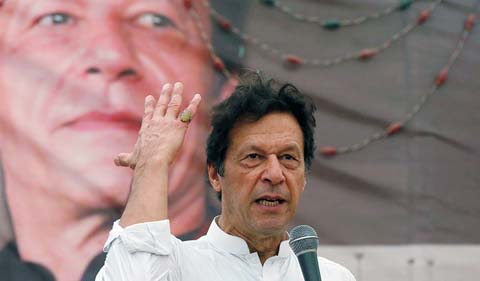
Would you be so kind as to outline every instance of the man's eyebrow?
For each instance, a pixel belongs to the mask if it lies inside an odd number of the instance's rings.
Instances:
[[[251,144],[247,143],[242,149],[242,151],[253,150],[257,151],[261,151],[262,149],[258,146],[254,144]]]
[[[295,143],[289,143],[284,146],[283,145],[279,151],[282,153],[288,151],[302,152],[301,151],[301,149],[299,145]],[[250,150],[257,151],[265,151],[261,147],[255,144],[251,144],[247,143],[241,150],[243,152]]]
[[[292,143],[286,146],[282,149],[281,148],[281,152],[292,151],[299,152],[300,154],[301,150],[301,149],[299,145],[295,143]]]

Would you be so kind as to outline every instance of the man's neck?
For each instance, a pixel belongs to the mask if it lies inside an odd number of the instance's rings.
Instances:
[[[106,240],[113,221],[120,216],[120,210],[115,211],[111,209],[93,211],[81,208],[78,204],[57,198],[44,192],[37,186],[33,188],[26,188],[6,175],[7,181],[7,199],[12,219],[18,251],[22,260],[37,263],[50,270],[57,281],[78,281],[93,258],[100,253]],[[172,224],[172,230],[177,234],[182,234],[196,229],[203,223],[205,211],[205,199],[202,192],[201,197],[185,196],[180,198],[171,206],[178,210],[172,213],[170,217]],[[196,189],[192,189],[191,195],[197,195]]]
[[[267,237],[259,238],[252,240],[248,240],[244,238],[248,245],[250,252],[257,252],[262,265],[266,262],[267,259],[273,256],[278,255],[279,248],[282,241],[286,239],[284,235],[279,237]]]
[[[248,233],[239,229],[232,225],[224,222],[221,215],[217,222],[217,223],[222,230],[228,234],[242,238],[247,244],[251,253],[256,252],[260,259],[262,266],[266,261],[267,259],[278,254],[279,249],[281,242],[288,239],[288,236],[286,232],[281,232],[265,235],[254,233]]]
[[[104,211],[92,212],[84,216],[80,216],[81,212],[78,207],[53,197],[49,194],[41,193],[41,189],[25,189],[8,180],[7,196],[19,254],[22,260],[37,263],[49,269],[58,281],[80,280],[85,269],[93,258],[100,252],[105,241],[113,218],[111,211]]]

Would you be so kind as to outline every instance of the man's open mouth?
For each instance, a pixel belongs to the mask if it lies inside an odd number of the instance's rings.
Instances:
[[[279,205],[285,202],[285,200],[281,199],[260,199],[256,200],[256,202],[261,205],[269,207],[274,207]]]

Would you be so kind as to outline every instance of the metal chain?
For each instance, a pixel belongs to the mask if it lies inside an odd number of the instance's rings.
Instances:
[[[466,41],[469,37],[474,24],[475,18],[475,14],[470,14],[467,18],[464,24],[464,28],[460,37],[446,64],[442,68],[437,75],[433,84],[427,92],[419,100],[405,116],[399,121],[391,123],[391,125],[383,131],[375,133],[363,140],[353,145],[339,147],[327,146],[320,148],[320,154],[327,156],[332,156],[338,154],[342,154],[357,151],[362,149],[376,141],[389,137],[400,131],[404,127],[406,123],[410,122],[414,117],[424,106],[427,102],[444,84],[447,78],[450,69],[457,60],[464,48]]]
[[[471,33],[475,20],[475,14],[469,14],[464,24],[464,28],[455,48],[450,55],[448,60],[437,75],[433,84],[430,88],[401,120],[390,124],[384,131],[374,133],[361,141],[353,145],[336,147],[334,146],[324,146],[319,149],[319,153],[325,156],[331,156],[353,152],[360,150],[377,141],[388,137],[394,135],[403,129],[406,123],[410,122],[415,116],[424,106],[427,102],[444,84],[447,78],[450,69],[458,59],[464,48],[465,44]],[[210,53],[215,68],[227,77],[232,75],[226,68],[221,60],[216,54],[211,42],[197,12],[192,8],[190,10],[206,46]],[[413,22],[399,32],[392,36],[392,38],[376,48],[383,50],[391,46],[392,43],[408,33],[413,29]],[[423,23],[430,15],[433,11],[443,0],[437,0],[427,9],[421,12],[414,25],[417,26]],[[213,12],[206,0],[203,4]],[[336,59],[332,65],[345,61]],[[234,26],[225,26],[235,32]],[[480,1],[477,1],[476,11],[480,5]],[[261,43],[257,39],[255,44],[265,45]],[[278,49],[276,53],[281,53]],[[219,15],[215,11],[215,15]],[[224,26],[227,23],[223,22]]]
[[[414,1],[412,0],[400,0],[397,5],[388,7],[383,10],[373,13],[369,15],[362,16],[350,19],[343,19],[339,20],[335,19],[322,19],[319,17],[313,16],[309,16],[298,12],[294,12],[292,8],[284,4],[278,0],[273,1],[273,0],[268,1],[266,0],[260,0],[261,3],[262,1],[265,5],[274,7],[283,13],[291,17],[296,20],[310,23],[319,25],[328,30],[335,30],[341,27],[352,26],[361,24],[371,20],[376,20],[389,15],[396,11],[403,11],[408,9]]]
[[[302,65],[309,65],[315,67],[331,67],[355,59],[362,61],[368,60],[389,48],[397,41],[404,37],[411,32],[417,27],[421,25],[429,18],[431,14],[443,0],[437,0],[429,6],[430,7],[420,12],[418,18],[413,22],[408,24],[383,43],[376,46],[353,52],[349,52],[340,56],[324,59],[309,59],[299,55],[289,53],[276,48],[265,42],[263,42],[257,38],[242,31],[238,28],[234,26],[213,8],[210,5],[207,0],[202,2],[210,11],[211,15],[221,27],[237,36],[245,42],[254,45],[287,63],[289,65],[297,66]]]

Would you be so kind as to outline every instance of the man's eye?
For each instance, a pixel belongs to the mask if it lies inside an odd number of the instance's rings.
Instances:
[[[255,153],[250,153],[252,154],[248,154],[247,157],[249,159],[258,159],[259,157],[259,155]]]
[[[150,27],[166,27],[171,26],[175,27],[175,24],[168,18],[160,14],[154,13],[145,13],[147,14],[142,14],[138,19],[138,23],[143,26]]]
[[[47,26],[56,25],[62,25],[69,24],[73,23],[73,17],[65,13],[55,12],[57,13],[52,13],[44,16],[39,19],[38,23],[41,25]]]
[[[296,158],[291,155],[287,154],[283,155],[282,154],[282,159],[289,160],[296,160]]]

